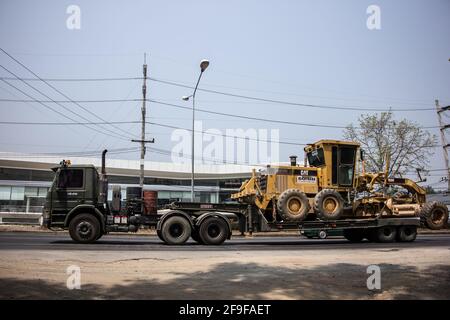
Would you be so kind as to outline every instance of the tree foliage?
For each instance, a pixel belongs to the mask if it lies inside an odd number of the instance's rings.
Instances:
[[[391,112],[384,112],[380,114],[364,114],[359,117],[358,122],[358,128],[351,124],[344,129],[344,138],[353,141],[359,142],[365,154],[366,169],[375,172],[381,172],[385,170],[386,153],[390,156],[389,175],[402,175],[417,168],[423,168],[428,166],[427,162],[429,158],[433,153],[433,147],[437,142],[437,138],[416,123],[404,119],[400,121],[395,121]]]

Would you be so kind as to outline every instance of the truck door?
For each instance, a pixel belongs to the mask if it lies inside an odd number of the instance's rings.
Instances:
[[[84,201],[85,195],[85,170],[78,168],[65,168],[60,170],[56,178],[55,184],[52,188],[52,208],[51,217],[52,224],[61,224],[63,223],[68,212],[73,208]]]

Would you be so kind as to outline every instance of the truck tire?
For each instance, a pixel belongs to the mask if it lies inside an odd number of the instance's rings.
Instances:
[[[284,220],[291,221],[300,221],[304,220],[310,209],[310,207],[308,199],[304,193],[297,189],[286,189],[280,196],[277,203],[277,208],[279,213]]]
[[[223,243],[228,237],[229,233],[228,224],[222,218],[214,217],[207,217],[200,225],[198,234],[202,243],[208,245],[219,245]]]
[[[163,223],[161,230],[161,237],[163,241],[167,244],[172,245],[179,245],[183,244],[188,240],[191,235],[191,225],[189,221],[185,218],[180,216],[173,216],[168,218]]]
[[[381,226],[383,227],[374,228],[374,229],[370,231],[373,232],[372,236],[372,240],[376,242],[385,243],[395,242],[397,235],[397,231],[395,227],[391,226]]]
[[[101,228],[100,223],[96,217],[91,214],[79,214],[72,219],[69,224],[69,233],[71,237],[75,242],[82,243],[92,243],[96,241],[101,235]]]
[[[336,191],[332,189],[323,189],[315,196],[314,201],[314,211],[316,211],[319,217],[324,220],[335,220],[339,219],[342,215],[344,211],[344,200],[340,194]]]
[[[162,241],[164,241],[164,239],[162,237],[161,230],[157,230],[157,232],[156,230],[158,238]]]
[[[417,227],[415,226],[399,226],[397,230],[397,241],[402,242],[411,242],[415,240],[417,235]]]
[[[360,242],[365,238],[365,231],[362,229],[347,229],[343,230],[343,235],[348,241],[353,242],[355,243]]]
[[[421,219],[425,222],[425,224],[429,229],[436,230],[442,229],[446,227],[449,216],[449,214],[447,206],[441,202],[433,201],[435,202],[430,202],[425,204],[422,208],[420,215]]]

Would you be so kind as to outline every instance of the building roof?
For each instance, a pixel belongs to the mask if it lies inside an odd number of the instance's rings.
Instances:
[[[254,166],[227,164],[195,164],[196,179],[224,179],[245,178],[250,176],[253,168],[260,170],[261,166]],[[51,170],[51,168],[59,165],[63,157],[31,157],[28,155],[5,153],[0,153],[0,167],[14,168],[19,169],[46,170]],[[191,165],[182,163],[145,161],[145,176],[150,177],[172,179],[190,179],[191,175]],[[140,160],[110,159],[106,158],[106,170],[108,174],[112,175],[139,176]],[[93,165],[100,169],[101,166],[101,158],[79,157],[69,157],[70,160],[73,165]]]

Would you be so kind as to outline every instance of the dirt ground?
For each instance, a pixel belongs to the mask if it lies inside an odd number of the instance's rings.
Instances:
[[[337,245],[311,247],[297,242],[274,248],[264,244],[252,246],[237,244],[215,249],[192,245],[174,248],[158,244],[157,240],[152,236],[153,242],[148,244],[148,250],[130,251],[119,247],[115,250],[99,250],[95,247],[88,250],[76,250],[71,247],[45,250],[19,249],[11,247],[0,251],[0,298],[5,299],[203,299],[450,299],[450,249],[446,245],[421,247],[407,246],[395,246],[381,247],[368,245],[360,247]],[[378,265],[381,271],[381,289],[370,291],[366,286],[368,265]],[[81,270],[81,289],[69,290],[66,286],[67,268],[72,265],[79,266]],[[142,238],[134,236],[126,239]]]

